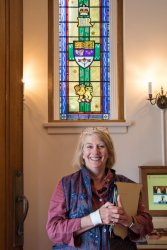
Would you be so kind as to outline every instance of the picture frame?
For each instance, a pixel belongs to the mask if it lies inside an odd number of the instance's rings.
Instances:
[[[141,166],[139,167],[140,171],[140,182],[143,184],[142,193],[143,200],[147,210],[149,211],[152,216],[167,216],[167,166]]]
[[[68,122],[69,120],[61,120],[60,115],[60,104],[59,87],[60,89],[59,82],[59,5],[59,1],[55,0],[48,0],[48,122],[60,122],[58,121]],[[111,121],[121,121],[119,122],[125,121],[124,114],[124,85],[123,62],[123,0],[113,0],[116,4],[117,8],[116,9],[117,16],[116,25],[116,39],[114,47],[115,54],[115,58],[116,63],[114,63],[115,67],[114,72],[114,77],[116,84],[116,89],[112,92],[114,92],[116,97],[115,100],[115,112],[117,113],[116,118]],[[90,120],[83,120],[86,121],[92,121]],[[97,119],[96,121],[102,121]],[[70,120],[72,122],[75,120]],[[104,121],[107,122],[107,120]]]

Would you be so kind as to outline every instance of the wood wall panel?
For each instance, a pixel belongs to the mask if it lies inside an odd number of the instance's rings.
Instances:
[[[2,204],[5,204],[5,112],[6,109],[5,104],[5,5],[4,0],[0,0],[0,207],[1,205],[0,214],[0,249],[5,249],[5,219],[4,221],[5,215],[5,206]]]

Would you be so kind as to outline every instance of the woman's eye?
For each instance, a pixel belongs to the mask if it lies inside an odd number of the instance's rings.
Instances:
[[[103,145],[92,146],[94,145],[86,145],[86,147],[84,148],[89,149],[93,149],[95,146],[97,149],[101,149],[105,148],[105,145],[101,144]]]

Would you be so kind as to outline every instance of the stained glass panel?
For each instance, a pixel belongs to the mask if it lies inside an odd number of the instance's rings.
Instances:
[[[111,119],[111,90],[110,65],[109,24],[110,17],[109,16],[111,6],[109,0],[59,0],[59,68],[60,96],[60,120],[75,120],[90,119],[107,120]]]

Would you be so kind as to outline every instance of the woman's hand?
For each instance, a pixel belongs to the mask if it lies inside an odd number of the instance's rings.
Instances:
[[[101,217],[102,224],[110,225],[117,224],[117,223],[127,227],[131,224],[132,220],[132,217],[128,215],[125,211],[123,207],[119,195],[117,199],[117,203],[116,207],[113,203],[107,202],[99,208],[100,217]],[[81,218],[81,228],[75,232],[75,236],[76,235],[80,234],[94,227],[96,225],[93,225],[90,215],[88,215],[86,216]]]
[[[107,202],[102,206],[101,206],[99,210],[102,222],[107,225],[115,224],[117,223],[122,225],[126,227],[127,227],[131,224],[132,220],[132,217],[127,214],[124,209],[120,199],[120,198],[119,194],[117,200],[117,204],[116,206],[113,204],[109,202]]]

